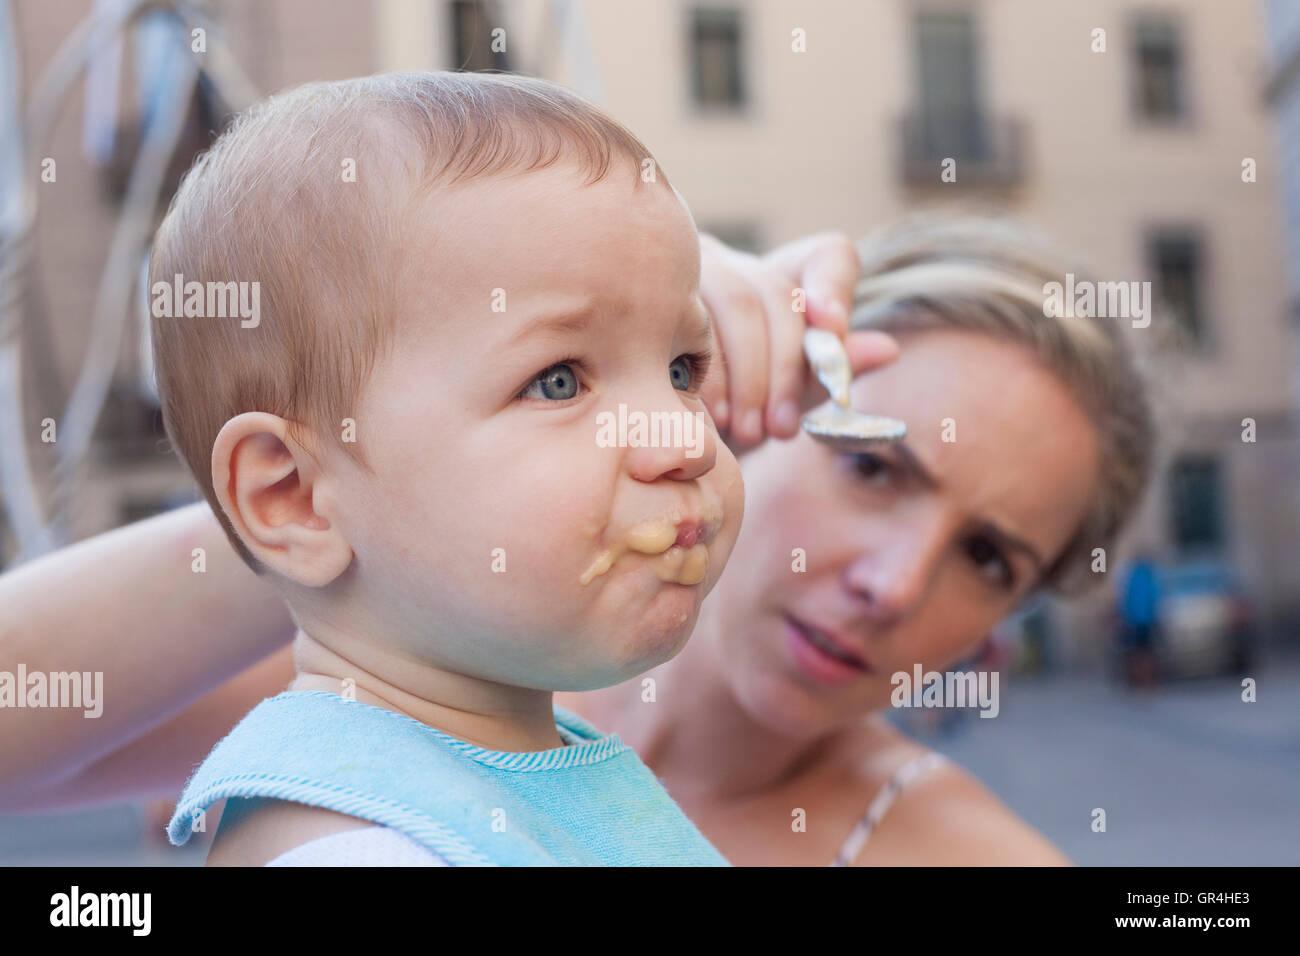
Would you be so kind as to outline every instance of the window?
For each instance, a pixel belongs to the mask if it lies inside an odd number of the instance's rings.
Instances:
[[[709,108],[738,109],[745,105],[746,95],[744,80],[741,14],[736,9],[695,9],[692,14],[690,39],[692,80],[694,101],[699,106]]]
[[[917,15],[915,23],[920,114],[918,132],[929,158],[986,159],[989,151],[984,120],[980,107],[975,21],[969,14],[959,12],[943,13],[924,12]]]
[[[1150,256],[1155,279],[1155,296],[1164,308],[1169,311],[1181,329],[1195,341],[1205,341],[1205,332],[1201,288],[1203,268],[1201,242],[1195,234],[1184,232],[1156,233],[1151,240]]]
[[[1143,16],[1137,20],[1135,30],[1135,107],[1139,117],[1150,120],[1172,120],[1181,118],[1187,113],[1183,86],[1183,52],[1180,34],[1176,22],[1166,17]]]
[[[453,64],[455,69],[468,72],[485,71],[497,71],[506,72],[510,70],[507,53],[503,50],[494,52],[492,30],[505,26],[494,4],[485,0],[453,0],[451,7],[452,20]]]
[[[1172,463],[1170,474],[1170,500],[1174,542],[1181,551],[1216,550],[1224,546],[1222,512],[1222,485],[1219,462],[1212,457],[1186,456]]]

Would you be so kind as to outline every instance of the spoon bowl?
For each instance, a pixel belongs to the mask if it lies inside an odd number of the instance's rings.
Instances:
[[[849,386],[851,378],[851,367],[842,341],[832,332],[811,327],[806,330],[803,343],[805,355],[818,378],[834,400],[810,412],[801,420],[804,431],[819,441],[841,451],[852,451],[877,442],[898,440],[906,436],[906,423],[890,418],[859,413],[849,407]]]
[[[907,433],[906,425],[901,421],[885,417],[864,414],[831,403],[805,415],[802,421],[803,430],[816,440],[842,451],[852,451],[872,443],[884,441],[896,441],[905,437]]]

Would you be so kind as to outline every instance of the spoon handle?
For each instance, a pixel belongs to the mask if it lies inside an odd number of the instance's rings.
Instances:
[[[817,328],[810,328],[805,331],[803,342],[804,352],[817,377],[836,403],[843,408],[849,408],[849,390],[851,371],[847,353],[840,338],[832,332]]]

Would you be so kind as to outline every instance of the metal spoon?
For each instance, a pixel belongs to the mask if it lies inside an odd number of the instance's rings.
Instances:
[[[906,436],[907,428],[903,422],[885,417],[862,414],[849,407],[850,364],[843,343],[836,334],[822,329],[811,328],[806,330],[803,342],[805,355],[819,380],[834,400],[808,413],[802,420],[802,428],[814,438],[839,450],[854,451],[874,442],[897,440]]]

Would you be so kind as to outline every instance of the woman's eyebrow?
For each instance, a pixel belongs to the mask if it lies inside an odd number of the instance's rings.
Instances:
[[[983,525],[984,533],[995,540],[1004,547],[1010,550],[1017,550],[1027,555],[1034,563],[1039,572],[1045,567],[1045,563],[1036,550],[1024,540],[1017,537],[986,521]]]
[[[981,526],[984,532],[1005,548],[1022,552],[1032,560],[1039,570],[1045,567],[1045,563],[1035,548],[1022,539],[1006,531],[986,519]],[[938,481],[917,456],[903,441],[890,443],[902,466],[913,473],[922,483],[932,489],[938,487]]]
[[[923,484],[932,489],[939,487],[939,482],[914,452],[902,440],[891,443],[893,450],[900,460],[902,465],[914,474]]]

